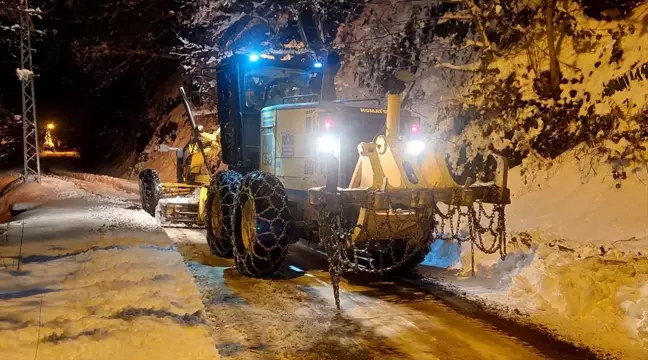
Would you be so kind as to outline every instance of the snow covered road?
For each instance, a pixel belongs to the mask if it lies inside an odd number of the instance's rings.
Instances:
[[[538,331],[523,327],[485,313],[477,306],[437,289],[410,286],[402,279],[355,276],[345,276],[341,284],[342,313],[336,312],[326,266],[326,259],[302,243],[292,245],[285,263],[274,280],[249,279],[238,274],[231,261],[212,256],[201,230],[179,229],[165,229],[184,257],[200,288],[206,309],[207,322],[212,329],[214,340],[222,357],[234,359],[500,359],[580,359],[597,358],[592,354],[556,340]]]

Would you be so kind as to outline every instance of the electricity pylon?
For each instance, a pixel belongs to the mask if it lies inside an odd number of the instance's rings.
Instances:
[[[20,40],[21,67],[19,77],[21,81],[22,95],[23,146],[24,154],[24,177],[26,182],[36,181],[40,183],[41,177],[38,140],[38,132],[36,108],[32,54],[31,43],[31,32],[33,24],[29,12],[28,0],[22,0],[22,5],[20,11],[20,19],[21,25],[20,30],[21,42]]]

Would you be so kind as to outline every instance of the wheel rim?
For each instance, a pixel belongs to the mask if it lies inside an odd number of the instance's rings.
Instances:
[[[210,218],[212,233],[216,235],[220,235],[222,227],[222,221],[221,217],[222,217],[220,206],[220,200],[218,196],[214,196],[211,207],[211,216]]]
[[[243,206],[241,222],[242,232],[242,237],[243,243],[246,249],[250,249],[254,246],[257,237],[256,218],[254,202],[252,199],[248,199]]]

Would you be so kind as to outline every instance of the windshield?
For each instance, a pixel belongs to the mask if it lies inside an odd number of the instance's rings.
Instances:
[[[245,106],[247,110],[254,110],[259,111],[265,107],[275,105],[282,104],[285,97],[304,95],[314,93],[309,87],[311,75],[307,72],[302,70],[270,67],[261,67],[263,68],[253,69],[246,72],[244,77],[245,95]]]

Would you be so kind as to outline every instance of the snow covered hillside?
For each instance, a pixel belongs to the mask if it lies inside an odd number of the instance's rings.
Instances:
[[[625,359],[645,359],[648,353],[648,229],[648,169],[638,167],[627,173],[625,179],[613,180],[608,164],[579,147],[554,160],[551,166],[531,177],[522,175],[519,168],[513,169],[509,177],[513,203],[507,208],[507,223],[509,231],[508,257],[503,261],[496,257],[476,253],[476,276],[471,276],[470,246],[459,249],[455,243],[437,242],[424,264],[449,269],[445,271],[423,267],[423,271],[432,274],[444,284],[497,307],[507,307],[521,321],[541,325],[570,340]]]
[[[613,174],[613,167],[602,159],[585,151],[583,147],[579,147],[554,160],[549,168],[530,174],[522,175],[520,166],[511,170],[509,183],[512,193],[512,204],[507,208],[509,229],[513,231],[544,231],[559,237],[582,243],[627,248],[637,243],[648,244],[648,166],[638,165],[624,169],[621,177],[615,180]]]

